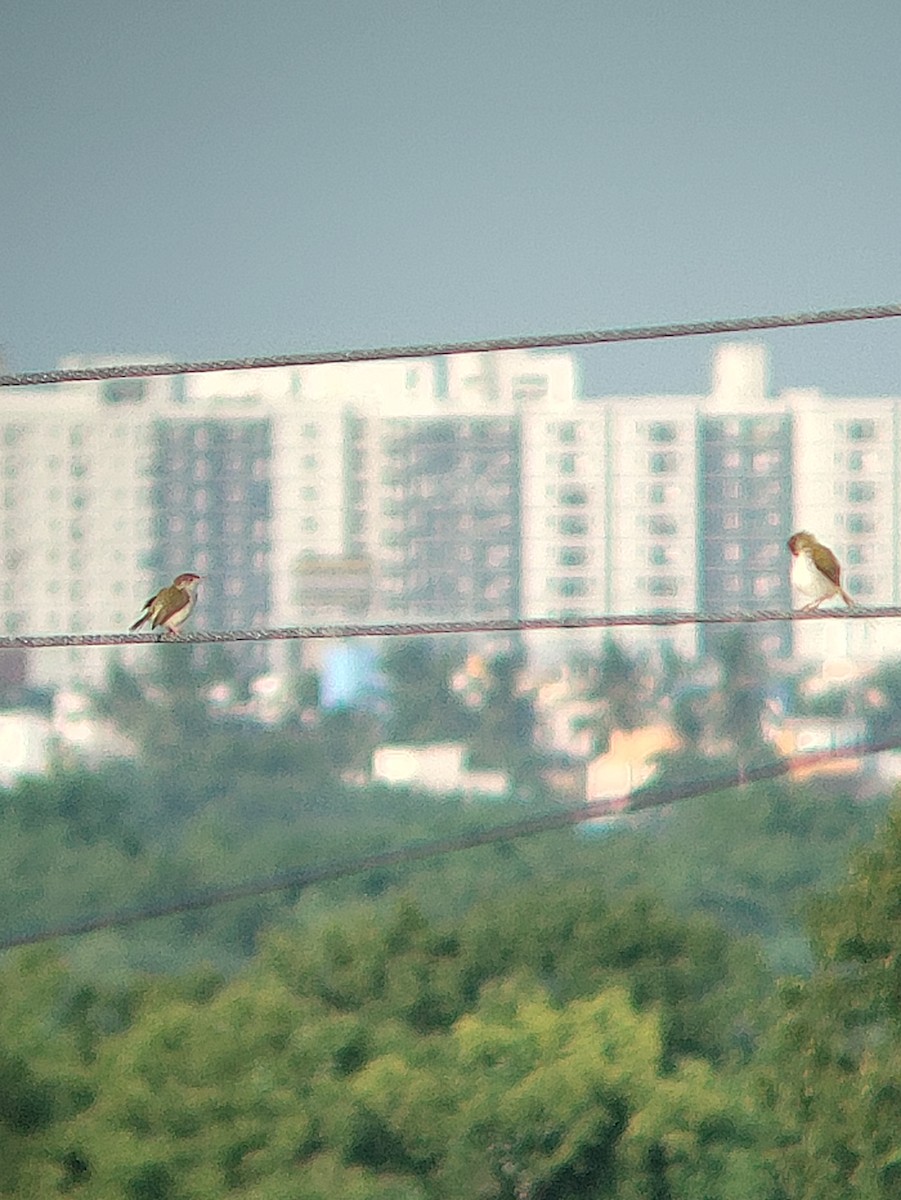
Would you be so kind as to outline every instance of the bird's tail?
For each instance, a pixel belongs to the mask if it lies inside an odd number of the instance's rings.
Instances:
[[[141,627],[145,622],[148,618],[149,613],[145,613],[129,628],[129,632],[135,631]]]
[[[843,588],[839,587],[840,594],[845,603],[849,607],[854,607],[854,602],[847,592]]]

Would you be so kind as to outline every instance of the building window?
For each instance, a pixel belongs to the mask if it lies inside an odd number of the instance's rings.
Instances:
[[[559,551],[558,561],[561,566],[580,566],[587,562],[588,554],[587,549],[583,547],[562,547]]]
[[[872,518],[864,514],[858,513],[851,513],[847,519],[846,526],[849,533],[865,533],[872,532],[874,526]]]
[[[656,545],[649,548],[649,561],[651,565],[666,565],[669,560],[667,549],[661,545]]]
[[[772,451],[755,453],[752,458],[752,469],[755,473],[760,474],[766,473],[774,469],[780,462],[780,453]]]
[[[850,440],[858,441],[865,440],[872,440],[875,436],[875,422],[872,420],[862,420],[860,421],[850,422],[847,427],[847,435]]]
[[[865,560],[864,548],[859,545],[853,545],[848,547],[847,556],[847,563],[850,565],[861,565]]]
[[[577,536],[587,534],[588,530],[588,522],[584,517],[569,516],[560,517],[559,526],[559,530],[561,534],[569,536]]]
[[[588,589],[588,582],[583,578],[565,578],[551,581],[551,585],[555,593],[563,597],[579,597],[587,595]]]
[[[586,489],[581,487],[572,487],[561,491],[559,497],[560,503],[569,506],[581,506],[587,504],[588,498]]]
[[[560,456],[559,465],[559,469],[561,474],[571,475],[575,473],[576,469],[576,456],[573,454],[564,454]]]
[[[722,459],[722,463],[723,469],[730,470],[738,469],[741,465],[741,455],[737,452],[731,451],[723,454]]]
[[[561,422],[558,428],[558,438],[561,443],[574,443],[577,439],[577,432],[575,423],[571,422]]]
[[[741,558],[741,546],[737,543],[728,543],[724,546],[723,553],[723,557],[726,562],[738,562]]]
[[[862,596],[868,596],[873,594],[874,590],[874,582],[871,576],[860,574],[852,574],[848,580],[848,589],[852,594]]]
[[[847,494],[849,501],[858,503],[872,501],[875,496],[875,484],[871,482],[854,481],[848,484]]]
[[[648,499],[650,503],[661,504],[666,502],[666,488],[662,485],[656,484],[649,487],[648,492]]]
[[[103,402],[113,405],[127,403],[141,403],[145,398],[147,381],[142,378],[126,378],[105,381],[102,391]]]
[[[649,440],[656,443],[670,443],[676,440],[677,433],[676,424],[669,422],[654,422],[649,427]]]
[[[652,515],[648,520],[648,529],[651,534],[662,536],[674,535],[676,532],[676,524],[671,518],[661,515]]]
[[[647,584],[648,593],[652,596],[657,597],[672,597],[676,595],[678,591],[677,583],[674,579],[663,576],[656,576],[648,579]]]
[[[658,452],[649,455],[649,470],[653,473],[657,474],[666,473],[671,473],[676,471],[678,462],[676,454],[671,452]]]
[[[22,427],[18,426],[5,426],[3,433],[3,440],[6,445],[11,446],[19,442],[23,433]]]

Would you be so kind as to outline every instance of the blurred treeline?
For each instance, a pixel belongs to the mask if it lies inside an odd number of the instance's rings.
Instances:
[[[260,1200],[487,1198],[709,1200],[880,1197],[901,1195],[901,1040],[896,1040],[901,1009],[901,823],[877,797],[864,805],[843,786],[779,783],[684,803],[599,836],[568,830],[335,883],[6,954],[0,962],[0,1195],[117,1200],[209,1200],[233,1194]],[[297,701],[270,727],[213,710],[205,697],[225,667],[176,646],[160,647],[157,674],[141,681],[116,670],[95,706],[137,742],[139,757],[92,772],[62,770],[0,794],[2,933],[194,890],[448,834],[550,807],[514,655],[493,661],[485,685],[490,702],[471,712],[449,685],[453,661],[411,641],[385,655],[385,702],[375,708],[326,712],[317,705],[315,676],[297,679]],[[479,764],[508,770],[517,787],[511,801],[468,804],[349,784],[381,740],[466,740]],[[636,665],[610,645],[595,681],[617,726],[641,687]],[[725,759],[764,755],[746,711],[761,686],[747,682],[742,724],[724,716],[718,742]],[[734,691],[710,686],[688,715],[704,724],[734,702]],[[699,772],[701,729],[694,747],[666,762],[667,774]],[[854,855],[844,884],[849,850],[875,835],[874,849]]]

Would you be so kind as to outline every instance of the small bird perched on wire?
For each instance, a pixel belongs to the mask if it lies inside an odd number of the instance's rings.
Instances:
[[[164,631],[176,636],[178,627],[186,621],[194,606],[196,589],[202,578],[195,573],[183,573],[176,577],[172,585],[164,588],[146,601],[141,617],[130,627],[130,631],[136,631],[148,620],[152,629],[160,628]]]
[[[807,531],[798,531],[790,537],[787,544],[793,558],[791,569],[791,583],[802,595],[811,599],[802,607],[802,611],[809,611],[817,608],[826,600],[839,594],[849,608],[854,602],[841,585],[841,568],[835,554]]]

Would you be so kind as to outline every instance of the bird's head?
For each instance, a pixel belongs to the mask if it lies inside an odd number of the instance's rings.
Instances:
[[[184,573],[177,576],[173,583],[173,587],[181,588],[191,592],[195,589],[201,580],[200,576],[194,573]]]
[[[797,556],[806,550],[812,549],[818,545],[817,539],[811,534],[805,531],[800,531],[793,534],[788,540],[787,545],[792,555]]]

